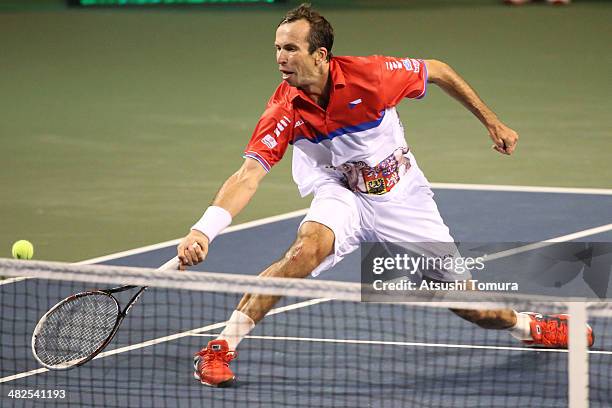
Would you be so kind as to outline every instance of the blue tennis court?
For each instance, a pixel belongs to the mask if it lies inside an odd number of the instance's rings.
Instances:
[[[94,392],[81,392],[79,388],[67,386],[68,399],[53,399],[53,403],[91,406],[103,400],[106,406],[207,406],[232,407],[245,406],[278,407],[315,406],[352,407],[365,406],[386,407],[409,406],[432,407],[493,407],[524,406],[554,407],[567,406],[567,353],[560,351],[539,351],[522,347],[505,332],[482,330],[442,309],[408,305],[411,312],[398,316],[402,309],[383,304],[372,313],[366,305],[324,300],[284,299],[239,347],[239,358],[233,363],[239,380],[236,388],[212,389],[200,385],[192,376],[191,355],[221,330],[223,322],[239,299],[240,294],[191,296],[188,303],[175,302],[174,297],[185,296],[184,292],[147,293],[132,311],[110,348],[118,351],[78,369],[62,373],[60,383],[55,372],[32,372],[39,368],[26,347],[17,347],[28,341],[33,328],[28,326],[54,303],[69,294],[61,284],[28,289],[34,279],[0,285],[1,294],[22,286],[24,316],[15,315],[10,334],[3,318],[2,339],[2,406],[40,406],[51,402],[38,399],[17,399],[6,397],[11,389],[40,389],[44,383],[55,389],[78,382]],[[537,241],[577,234],[582,241],[612,242],[612,195],[445,189],[436,189],[436,202],[456,241],[484,242]],[[302,215],[294,215],[229,232],[217,238],[206,261],[197,270],[255,275],[281,255],[292,241]],[[609,371],[612,366],[612,326],[601,317],[590,320],[597,338],[590,355],[591,407],[612,406]],[[122,257],[107,257],[102,263],[115,265],[157,267],[175,254],[173,245],[147,250],[135,250]],[[354,253],[334,268],[316,279],[359,282],[360,256]],[[48,304],[41,300],[35,310],[24,307],[36,289],[49,293]],[[160,304],[167,303],[168,324],[160,326],[150,317]],[[401,324],[401,330],[386,332],[386,323]],[[152,378],[155,386],[143,388],[141,378]],[[137,327],[136,338],[129,328],[130,319]],[[11,307],[19,314],[21,304]],[[396,333],[411,333],[404,339]]]

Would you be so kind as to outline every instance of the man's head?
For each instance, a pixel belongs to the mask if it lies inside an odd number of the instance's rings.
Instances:
[[[327,68],[330,59],[334,36],[333,29],[327,20],[311,8],[309,4],[303,4],[288,12],[277,28],[275,42],[277,62],[285,80],[292,86],[301,87],[307,86],[319,78],[320,74]]]

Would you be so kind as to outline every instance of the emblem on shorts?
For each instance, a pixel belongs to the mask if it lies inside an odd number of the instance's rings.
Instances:
[[[385,179],[383,178],[377,178],[375,179],[369,180],[365,180],[366,182],[366,189],[368,194],[376,194],[378,195],[383,194],[386,192],[385,183]]]

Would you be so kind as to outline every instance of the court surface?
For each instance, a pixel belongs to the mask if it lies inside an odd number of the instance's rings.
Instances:
[[[568,359],[565,353],[524,350],[505,333],[496,333],[510,349],[482,349],[475,361],[462,361],[462,347],[485,345],[492,334],[475,328],[469,339],[458,337],[469,324],[456,319],[450,328],[435,333],[436,343],[448,346],[416,345],[375,345],[329,342],[325,349],[338,356],[334,361],[322,359],[322,368],[332,363],[344,379],[335,383],[325,381],[325,370],[304,368],[313,364],[313,356],[300,354],[300,338],[333,338],[333,328],[326,316],[334,312],[334,302],[326,302],[299,308],[300,318],[310,312],[315,317],[308,328],[297,328],[290,333],[275,333],[276,336],[296,336],[295,341],[255,338],[244,340],[236,368],[240,381],[238,387],[229,389],[210,389],[199,385],[191,376],[191,355],[175,355],[177,361],[157,362],[155,371],[139,371],[130,365],[130,361],[140,361],[139,353],[154,358],[155,347],[138,349],[124,353],[115,368],[106,363],[99,379],[84,379],[104,385],[104,375],[124,378],[127,384],[131,379],[154,374],[160,378],[160,388],[152,391],[151,397],[141,397],[130,404],[149,406],[185,406],[186,396],[205,399],[207,405],[230,407],[247,406],[362,406],[363,398],[379,395],[378,402],[372,405],[395,407],[410,393],[425,406],[480,406],[495,407],[512,406],[523,403],[516,390],[506,384],[519,379],[524,383],[546,383],[547,369],[563,370]],[[439,209],[456,240],[480,242],[539,241],[582,232],[579,240],[612,242],[612,195],[445,189],[434,189]],[[206,262],[196,268],[200,270],[254,275],[281,255],[293,239],[302,214],[298,212],[275,220],[265,220],[249,228],[238,227],[218,237]],[[612,356],[612,333],[599,333],[600,340],[591,354],[591,397],[605,402],[592,407],[612,406],[612,394],[608,385]],[[132,266],[157,267],[175,254],[174,243],[151,249],[141,249],[99,259],[102,263]],[[333,269],[321,275],[318,279],[359,281],[359,254],[353,254]],[[532,406],[565,406],[564,384],[549,384],[534,393],[546,398],[531,400]],[[188,336],[175,340],[177,346],[188,344],[195,351],[209,339],[214,330],[199,336]],[[394,363],[393,353],[418,353],[420,365],[407,368]],[[55,374],[45,372],[14,381],[21,388],[26,388]],[[2,406],[29,406],[32,402],[6,399],[6,393],[13,383],[5,381],[2,385]],[[32,332],[23,326],[9,339],[3,337],[3,344],[27,340]],[[434,320],[449,312],[442,310],[426,310],[416,315],[419,319]],[[24,351],[20,373],[37,369],[37,363]],[[356,372],[354,363],[343,358],[359,358],[372,372]],[[184,371],[177,375],[164,373],[164,364],[184,366]],[[295,311],[287,311],[267,318],[281,322],[291,319]],[[207,311],[209,321],[223,321],[225,312]],[[71,400],[87,404],[89,396],[79,396],[77,390],[71,390]],[[458,367],[454,370],[440,370],[450,356]],[[283,361],[282,380],[278,381],[274,361]],[[598,328],[612,326],[596,319],[590,322],[597,334]],[[468,364],[480,366],[475,374],[460,369]],[[157,338],[168,333],[156,333],[152,322],[149,338]],[[195,314],[190,328],[201,327],[202,323]],[[349,337],[358,341],[361,332],[356,329]],[[183,317],[193,314],[193,310],[177,310]],[[257,392],[263,386],[274,391],[269,393]],[[2,369],[1,378],[15,374]],[[524,371],[526,364],[541,368]],[[144,307],[134,309],[134,313],[146,313]],[[376,378],[382,371],[391,375],[384,378]],[[603,226],[597,234],[590,229]],[[82,375],[75,369],[70,375]],[[293,357],[296,364],[286,364]],[[501,373],[501,379],[491,380]],[[146,297],[140,302],[146,306]],[[252,334],[258,336],[258,328]]]

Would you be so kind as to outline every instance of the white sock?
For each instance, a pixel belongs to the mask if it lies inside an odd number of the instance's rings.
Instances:
[[[510,334],[514,337],[519,340],[532,340],[531,331],[530,325],[531,319],[528,314],[514,311],[517,319],[517,322],[515,326],[509,328]]]
[[[234,310],[224,329],[217,339],[226,340],[230,350],[234,351],[240,342],[255,326],[255,322],[247,315],[237,310]]]

